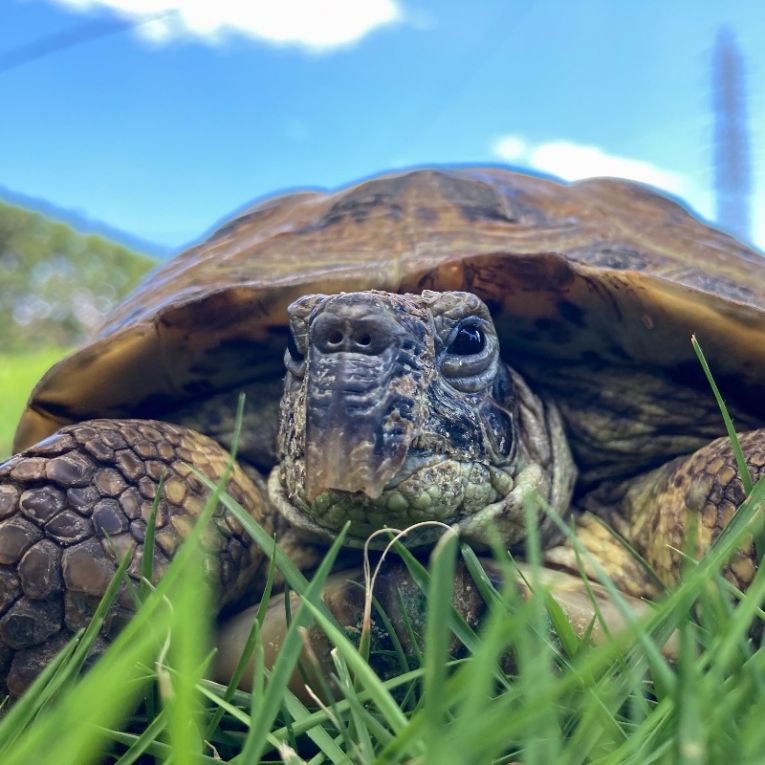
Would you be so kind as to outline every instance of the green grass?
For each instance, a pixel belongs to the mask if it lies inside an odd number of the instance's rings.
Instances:
[[[74,677],[93,631],[0,722],[0,762],[6,765],[46,762],[76,765],[103,762],[103,751],[112,751],[112,762],[200,763],[321,762],[344,763],[649,763],[762,762],[765,742],[765,651],[747,637],[760,620],[765,578],[760,571],[745,596],[734,592],[720,574],[721,567],[756,524],[765,494],[765,482],[760,481],[730,528],[700,564],[690,564],[682,583],[646,617],[635,617],[631,628],[598,648],[570,632],[562,636],[543,597],[524,600],[512,584],[499,591],[487,589],[488,615],[477,637],[466,631],[449,606],[455,566],[473,557],[448,533],[436,547],[427,572],[411,559],[414,577],[421,582],[429,601],[421,661],[399,677],[380,681],[344,630],[339,629],[317,596],[342,542],[342,534],[313,579],[307,582],[282,555],[276,554],[276,567],[303,597],[275,666],[261,677],[264,690],[251,696],[201,679],[210,647],[198,546],[199,534],[181,549],[166,576],[98,664],[79,680]],[[314,619],[335,646],[335,701],[324,708],[308,709],[285,687],[298,662],[304,626]],[[450,629],[465,645],[463,659],[449,660],[445,639]],[[670,631],[679,635],[676,661],[665,659],[660,648]],[[248,519],[247,526],[269,556],[274,551],[269,535]],[[149,716],[139,702],[157,690],[159,704]],[[512,580],[513,562],[502,553],[496,562]],[[244,513],[229,496],[219,497],[240,516]]]
[[[574,629],[542,583],[537,537],[530,535],[526,579],[538,597],[522,598],[514,560],[497,544],[493,564],[503,572],[505,585],[497,590],[478,558],[449,531],[435,547],[427,569],[404,550],[398,550],[429,604],[415,655],[400,656],[401,674],[383,681],[368,665],[357,634],[338,625],[318,595],[342,543],[342,533],[309,582],[237,503],[217,485],[191,538],[183,545],[157,588],[142,588],[143,606],[97,664],[81,678],[77,675],[109,601],[120,585],[117,579],[91,629],[80,635],[0,722],[0,761],[5,765],[52,762],[62,765],[153,763],[189,765],[200,763],[418,763],[438,765],[484,763],[640,764],[765,763],[765,651],[752,636],[762,634],[765,569],[759,569],[746,593],[737,592],[721,573],[733,553],[761,532],[765,502],[765,479],[761,479],[708,553],[699,562],[689,557],[681,582],[645,614],[637,615],[604,574],[597,577],[629,625],[596,647],[589,642],[587,626]],[[202,679],[211,652],[208,598],[201,576],[200,529],[219,500],[235,515],[300,599],[274,667],[257,671],[252,695]],[[310,709],[288,691],[287,682],[298,667],[306,626],[313,623],[333,645],[331,701]],[[457,566],[467,567],[488,612],[477,635],[450,606]],[[257,620],[250,640],[256,657],[264,650]],[[674,655],[669,659],[663,648],[671,634],[676,638]],[[393,617],[398,632],[412,631],[413,626]],[[449,642],[461,644],[458,659],[449,656]]]
[[[0,353],[0,390],[3,394],[0,398],[0,461],[10,455],[13,437],[19,418],[25,407],[29,394],[36,383],[48,368],[67,353],[68,349],[53,347],[11,354]]]

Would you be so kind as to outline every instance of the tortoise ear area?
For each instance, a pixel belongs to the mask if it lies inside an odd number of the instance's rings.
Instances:
[[[493,401],[487,400],[481,406],[479,412],[484,432],[491,448],[499,462],[510,462],[514,456],[517,439],[515,431],[515,418],[512,411],[500,406]]]
[[[315,313],[327,300],[329,296],[322,294],[305,295],[295,301],[288,307],[289,325],[289,333],[284,358],[285,367],[296,377],[302,377],[304,373],[305,359],[308,348],[308,335],[311,318]]]
[[[321,294],[304,295],[288,306],[288,313],[292,344],[300,355],[305,355],[307,348],[307,337],[310,323],[314,315],[328,299],[329,295]]]
[[[512,381],[505,366],[501,364],[489,398],[481,405],[479,412],[484,432],[493,451],[501,461],[513,461],[518,440],[517,427],[517,400]]]
[[[289,305],[287,309],[289,318],[290,324],[294,328],[295,324],[307,323],[315,310],[325,303],[329,297],[327,294],[311,294],[302,296]]]

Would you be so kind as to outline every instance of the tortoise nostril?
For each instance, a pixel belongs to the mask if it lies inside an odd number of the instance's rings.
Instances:
[[[386,349],[398,344],[403,338],[404,332],[390,312],[377,310],[376,305],[371,305],[366,300],[357,304],[345,304],[338,295],[337,305],[331,304],[314,319],[309,331],[308,344],[314,347],[321,353],[335,354],[342,353],[351,353],[375,356],[385,353]]]

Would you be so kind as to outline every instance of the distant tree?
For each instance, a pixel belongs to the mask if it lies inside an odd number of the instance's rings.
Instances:
[[[155,264],[152,260],[98,236],[78,234],[67,226],[21,208],[0,203],[0,350],[7,352],[52,345],[76,345],[97,330],[109,309]]]

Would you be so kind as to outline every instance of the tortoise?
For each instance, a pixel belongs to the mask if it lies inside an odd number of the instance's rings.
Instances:
[[[115,554],[134,550],[129,575],[138,577],[146,520],[163,473],[156,537],[157,569],[161,572],[197,515],[206,493],[193,468],[217,481],[228,459],[237,395],[247,393],[243,434],[228,490],[306,570],[316,565],[326,543],[350,520],[349,545],[360,546],[375,529],[434,520],[457,527],[466,540],[482,549],[498,529],[508,549],[524,547],[523,498],[533,489],[555,513],[576,523],[578,536],[626,594],[653,598],[660,587],[611,532],[628,539],[666,585],[677,580],[687,519],[697,516],[700,552],[709,546],[744,497],[722,421],[688,340],[696,332],[731,406],[754,477],[765,466],[765,285],[765,266],[759,254],[690,215],[681,205],[641,185],[609,178],[565,184],[496,167],[453,167],[391,173],[334,192],[302,191],[265,199],[158,269],[115,310],[96,339],[54,366],[36,386],[16,432],[16,455],[0,466],[0,673],[16,695],[90,614],[115,569]],[[216,568],[224,602],[256,601],[264,561],[237,521],[221,510],[215,517]],[[572,549],[541,509],[537,518],[549,565],[575,571]],[[758,564],[748,547],[733,557],[725,573],[743,588]],[[412,547],[431,545],[435,531],[426,523],[407,537]],[[117,629],[131,604],[121,599],[104,631]]]

